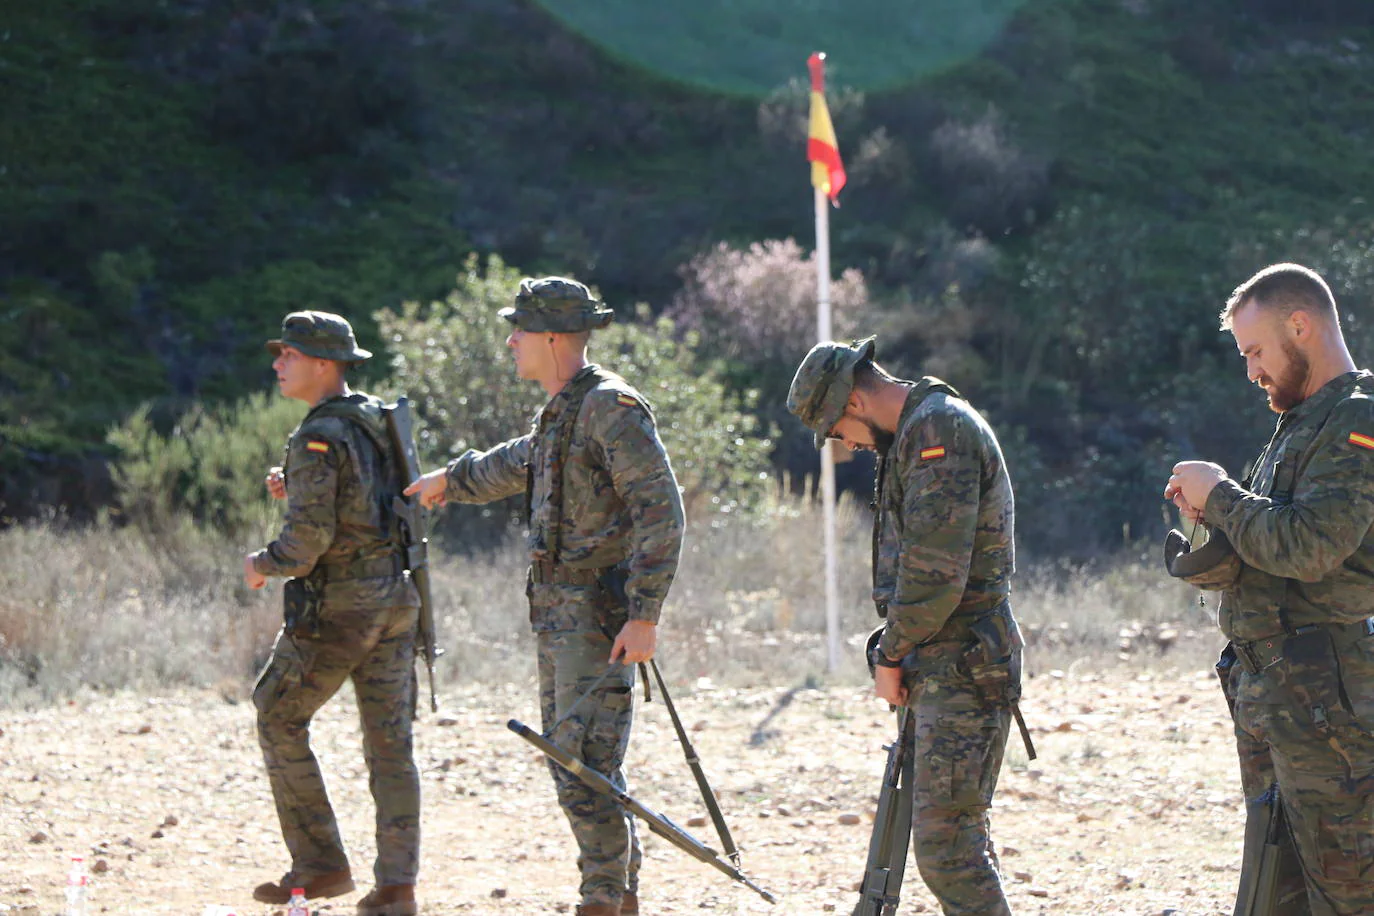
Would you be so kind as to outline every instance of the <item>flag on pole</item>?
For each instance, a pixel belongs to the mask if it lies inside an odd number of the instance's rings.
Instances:
[[[824,96],[824,53],[812,53],[808,60],[811,80],[808,158],[812,165],[812,184],[838,206],[838,196],[846,181],[846,175],[840,156],[836,137]]]

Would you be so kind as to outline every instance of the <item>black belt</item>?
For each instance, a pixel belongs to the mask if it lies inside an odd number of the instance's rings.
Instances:
[[[530,567],[530,581],[534,584],[561,584],[586,586],[596,584],[612,567],[575,568],[561,564],[536,561]]]
[[[1297,635],[1308,630],[1308,627],[1300,627],[1292,634],[1282,633],[1256,640],[1245,642],[1233,642],[1232,647],[1240,664],[1249,674],[1256,674],[1272,666],[1284,658],[1284,646],[1289,635]],[[1347,624],[1329,626],[1337,640],[1354,641],[1367,636],[1374,635],[1374,616]]]

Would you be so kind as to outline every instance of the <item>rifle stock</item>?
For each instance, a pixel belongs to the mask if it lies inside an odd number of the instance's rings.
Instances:
[[[420,597],[419,631],[421,656],[427,670],[431,712],[438,712],[434,673],[435,660],[444,652],[437,645],[433,613],[433,604],[427,557],[427,535],[423,511],[418,496],[406,498],[398,495],[393,499],[392,508],[397,520],[404,559]],[[398,492],[421,475],[414,439],[413,419],[409,400],[403,396],[385,410],[387,428],[394,454],[397,458]]]
[[[724,859],[714,850],[703,844],[669,818],[653,810],[618,788],[606,777],[517,720],[512,719],[507,722],[510,730],[532,744],[547,756],[596,791],[609,796],[646,823],[651,831],[700,861],[718,870],[757,893],[771,904],[776,902],[774,895],[754,883],[737,867]]]

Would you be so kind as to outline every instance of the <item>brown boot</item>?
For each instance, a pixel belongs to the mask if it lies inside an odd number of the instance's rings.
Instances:
[[[637,895],[635,893],[627,891],[623,896],[620,911],[621,916],[638,916],[639,912],[639,907]]]
[[[576,907],[575,916],[620,916],[622,911],[619,906],[612,904],[582,904]]]
[[[357,903],[357,916],[416,916],[418,909],[415,900],[413,885],[387,885],[376,887]]]
[[[306,879],[289,872],[278,882],[270,882],[259,885],[253,891],[253,899],[264,903],[282,905],[289,903],[293,888],[301,888],[308,900],[336,897],[353,891],[356,887],[349,870],[345,869]]]

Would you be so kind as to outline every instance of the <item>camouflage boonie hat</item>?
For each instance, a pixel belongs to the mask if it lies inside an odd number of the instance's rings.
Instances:
[[[522,330],[533,332],[573,333],[603,328],[613,320],[614,312],[592,296],[587,286],[574,280],[560,277],[546,277],[538,279],[526,278],[522,280],[513,306],[501,309],[498,314]]]
[[[281,338],[267,341],[265,347],[275,358],[284,346],[290,346],[309,356],[338,362],[357,363],[368,359],[374,354],[359,347],[350,324],[347,320],[338,315],[326,312],[310,310],[290,313],[283,319]]]
[[[1172,529],[1166,536],[1164,548],[1164,560],[1166,568],[1170,575],[1204,590],[1223,590],[1233,585],[1240,576],[1241,561],[1225,534],[1215,529],[1210,529],[1208,540],[1198,548],[1192,548],[1190,540],[1177,529]]]
[[[843,414],[853,386],[855,367],[865,359],[873,359],[876,337],[869,337],[849,345],[833,342],[819,343],[805,356],[794,377],[787,397],[787,408],[815,433],[816,448],[822,448],[830,432]]]

